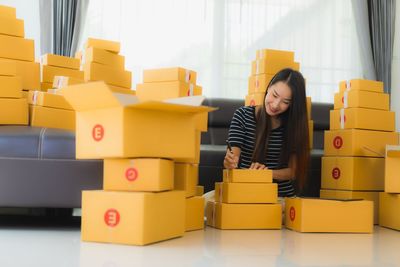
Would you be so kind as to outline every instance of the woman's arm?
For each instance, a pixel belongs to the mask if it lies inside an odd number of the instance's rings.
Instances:
[[[227,149],[226,155],[224,159],[224,168],[229,169],[233,169],[238,168],[238,164],[241,151],[242,150],[238,147],[232,147],[232,152],[228,149]]]
[[[295,155],[291,155],[289,161],[288,168],[280,169],[276,170],[272,170],[273,174],[273,178],[277,180],[291,180],[295,179],[296,167],[297,160]]]

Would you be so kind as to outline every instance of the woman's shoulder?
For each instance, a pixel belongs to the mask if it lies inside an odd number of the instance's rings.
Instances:
[[[243,106],[239,108],[236,111],[236,113],[240,113],[244,115],[245,114],[251,114],[253,115],[255,111],[255,107],[253,106]]]

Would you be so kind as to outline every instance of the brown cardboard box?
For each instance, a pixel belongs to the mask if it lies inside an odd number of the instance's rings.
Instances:
[[[2,58],[22,60],[33,62],[34,60],[34,40],[26,39],[18,37],[4,35],[0,35],[0,57]]]
[[[190,96],[196,95],[195,86],[194,84],[177,81],[169,81],[167,82],[154,82],[148,83],[138,84],[136,88],[136,94],[141,101],[150,101],[154,100],[157,101],[161,101],[166,99]]]
[[[15,19],[16,17],[16,8],[2,5],[0,5],[0,17],[2,18]]]
[[[82,80],[84,77],[84,73],[81,71],[73,69],[63,68],[54,66],[42,65],[41,66],[41,81],[43,82],[47,82],[52,84],[55,76],[67,76]]]
[[[125,57],[106,50],[93,47],[90,47],[85,50],[84,57],[83,55],[81,59],[82,63],[89,63],[93,62],[108,66],[113,68],[117,70],[124,71],[125,65]]]
[[[203,197],[197,196],[193,196],[195,197],[186,198],[186,211],[185,218],[186,216],[185,225],[185,231],[190,231],[204,229],[204,205],[205,207],[204,201],[205,201]]]
[[[5,18],[0,16],[0,34],[4,35],[8,35],[18,37],[24,38],[25,37],[24,26],[24,21],[20,19],[13,19]]]
[[[21,98],[22,96],[22,89],[21,78],[17,76],[0,76],[0,98]]]
[[[174,189],[176,190],[180,190],[185,191],[185,196],[187,197],[191,197],[196,195],[196,191],[198,182],[198,164],[175,163],[174,168]]]
[[[400,230],[400,215],[399,211],[400,201],[400,194],[395,194],[384,192],[380,192],[379,195],[379,225],[385,227],[387,227],[393,229]]]
[[[265,93],[267,90],[267,88],[274,75],[268,74],[262,74],[258,75],[252,75],[249,77],[248,84],[248,94],[250,95],[256,93]]]
[[[0,58],[1,61],[5,61],[10,62],[16,65],[16,75],[21,77],[22,84],[22,88],[25,90],[39,90],[41,86],[40,85],[40,64],[35,62],[24,61],[18,60],[14,60],[2,58]]]
[[[270,61],[294,61],[294,52],[292,51],[279,50],[269,49],[260,49],[256,51],[256,59],[264,59]]]
[[[86,49],[92,47],[100,49],[102,49],[118,54],[120,51],[120,43],[118,42],[107,40],[98,39],[92,38],[88,38],[87,42],[85,43],[85,47]]]
[[[41,57],[40,61],[42,65],[45,65],[58,67],[72,69],[79,70],[80,66],[80,60],[76,58],[74,58],[63,56],[52,54],[46,54]]]
[[[84,83],[84,81],[85,80],[72,77],[64,76],[59,76],[55,75],[53,81],[52,88],[60,89],[61,88],[76,84]]]
[[[75,112],[72,110],[53,108],[41,106],[35,106],[31,106],[30,117],[30,122],[31,126],[39,127],[63,129],[73,131],[75,130]]]
[[[29,115],[27,99],[23,98],[0,98],[0,125],[28,125],[29,119]]]
[[[389,111],[389,94],[366,91],[354,90],[346,91],[340,93],[336,93],[334,99],[334,109],[349,108],[363,108],[385,110]]]
[[[369,91],[383,93],[383,82],[379,81],[368,80],[356,79],[352,79],[354,80],[346,81],[341,81],[339,84],[339,88],[340,92],[342,92],[346,90],[354,90]]]
[[[72,110],[72,106],[68,103],[62,95],[55,94],[51,93],[36,91],[29,91],[28,96],[28,103],[33,105],[37,105],[47,107],[61,109]]]
[[[223,182],[221,183],[215,183],[215,201],[219,202],[230,203],[277,203],[278,191],[276,183],[229,183]]]
[[[272,183],[272,170],[266,170],[244,169],[224,169],[223,172],[223,182],[242,183]]]
[[[392,146],[388,145],[387,144],[386,149],[384,164],[384,191],[388,193],[400,193],[400,146]]]
[[[129,71],[124,71],[118,70],[108,66],[92,62],[93,63],[86,63],[84,66],[84,81],[103,81],[109,84],[130,89],[131,87],[132,73]]]
[[[16,68],[16,63],[12,61],[0,59],[0,76],[15,76],[17,75]]]
[[[196,84],[197,73],[194,71],[178,67],[173,67],[175,68],[168,68],[154,69],[144,70],[143,73],[143,82],[146,83],[158,82],[177,81],[188,83]]]
[[[298,62],[278,60],[274,61],[269,61],[262,59],[258,60],[252,61],[252,74],[255,75],[266,73],[269,74],[274,75],[281,70],[285,68],[291,68],[298,71],[299,69],[299,64]]]

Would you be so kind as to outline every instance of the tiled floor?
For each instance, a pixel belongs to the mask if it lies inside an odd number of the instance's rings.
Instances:
[[[85,267],[100,266],[104,267],[149,266],[264,266],[400,266],[400,232],[375,226],[375,234],[302,234],[288,230],[276,231],[237,230],[231,231],[223,231],[207,227],[204,231],[197,231],[186,233],[184,237],[162,242],[144,247],[81,242],[80,237],[79,220],[71,223],[65,224],[55,223],[15,224],[0,222],[0,266],[38,266],[42,267],[53,266],[78,266]]]

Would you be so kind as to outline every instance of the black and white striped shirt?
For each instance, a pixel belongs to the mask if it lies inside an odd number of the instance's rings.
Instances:
[[[230,127],[228,140],[232,146],[239,147],[241,151],[239,162],[239,168],[246,169],[250,167],[255,143],[255,132],[256,128],[255,107],[240,107],[234,114]],[[278,169],[287,168],[287,163],[279,166],[279,160],[283,139],[283,125],[275,129],[272,129],[268,143],[268,147],[264,164],[270,169]],[[291,180],[282,181],[274,180],[274,182],[278,183],[278,194],[280,197],[293,196],[296,194]]]

